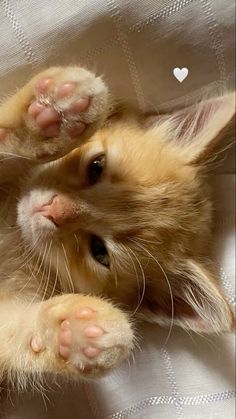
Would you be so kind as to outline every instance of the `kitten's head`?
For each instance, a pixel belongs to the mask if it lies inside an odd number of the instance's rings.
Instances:
[[[76,291],[107,295],[124,303],[148,320],[166,325],[173,323],[198,331],[214,331],[231,330],[233,322],[232,313],[224,297],[215,282],[213,275],[203,260],[208,245],[211,227],[211,204],[203,181],[202,161],[222,130],[232,118],[234,113],[233,96],[228,95],[221,98],[207,101],[195,107],[158,118],[155,124],[146,129],[129,118],[111,123],[94,135],[90,141],[58,161],[41,166],[35,170],[25,186],[18,207],[18,221],[25,241],[36,248],[51,267],[53,276],[58,270],[62,281],[72,281]]]

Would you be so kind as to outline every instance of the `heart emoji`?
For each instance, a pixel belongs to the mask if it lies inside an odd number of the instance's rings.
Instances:
[[[179,68],[174,68],[173,73],[175,78],[181,83],[183,82],[188,75],[188,68],[185,68],[185,67],[181,69]]]

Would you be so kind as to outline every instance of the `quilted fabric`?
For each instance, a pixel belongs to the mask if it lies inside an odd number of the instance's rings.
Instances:
[[[219,91],[234,88],[234,1],[208,0],[52,0],[0,0],[0,94],[3,98],[25,82],[31,76],[44,67],[51,65],[81,64],[103,75],[110,86],[114,96],[142,111],[167,111],[194,101],[208,90]],[[46,395],[52,402],[46,402],[47,410],[41,397],[26,394],[19,398],[13,395],[5,414],[8,419],[123,419],[127,418],[144,419],[231,419],[235,418],[234,403],[234,338],[230,335],[218,338],[201,338],[196,335],[190,336],[179,330],[175,330],[165,345],[167,331],[157,327],[146,326],[140,332],[143,337],[141,344],[142,350],[137,352],[133,361],[123,364],[117,371],[95,383],[82,383],[75,386],[63,385]],[[217,212],[217,219],[213,255],[215,263],[219,270],[222,283],[231,304],[235,306],[234,276],[235,245],[234,232],[235,180],[232,161],[225,160],[223,167],[215,175],[213,180]],[[190,73],[183,83],[177,82],[172,73],[175,67],[187,67]]]

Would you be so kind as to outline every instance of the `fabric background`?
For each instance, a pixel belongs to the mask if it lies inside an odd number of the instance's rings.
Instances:
[[[142,111],[164,111],[193,102],[208,90],[219,91],[234,88],[234,25],[235,13],[233,0],[43,0],[0,0],[0,95],[2,99],[22,85],[31,76],[48,65],[80,64],[103,75],[116,98],[128,103]],[[126,363],[108,377],[99,380],[94,384],[63,385],[46,394],[50,401],[46,407],[41,396],[25,394],[21,398],[13,394],[6,413],[7,419],[123,419],[127,418],[144,419],[231,419],[235,418],[234,401],[234,338],[230,335],[218,338],[201,338],[196,335],[190,336],[179,330],[174,330],[168,342],[164,345],[167,331],[148,325],[140,332],[143,336],[142,350],[136,353],[134,362]],[[213,256],[230,303],[235,306],[234,276],[235,240],[234,236],[235,196],[233,162],[226,159],[221,169],[214,175],[217,213],[217,220]],[[172,75],[173,67],[188,67],[189,75],[183,83],[178,83]]]

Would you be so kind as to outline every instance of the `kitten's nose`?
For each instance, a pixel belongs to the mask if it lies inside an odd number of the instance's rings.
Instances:
[[[73,218],[73,205],[72,201],[68,197],[61,195],[57,195],[53,196],[49,203],[45,204],[40,207],[36,208],[33,213],[39,213],[45,217],[46,218],[50,220],[57,226],[59,226],[67,222]]]

